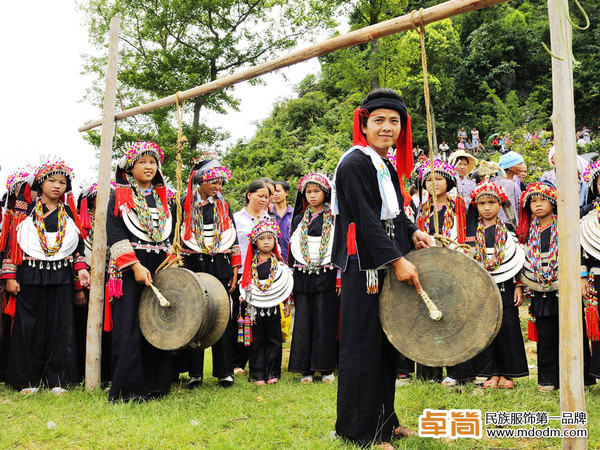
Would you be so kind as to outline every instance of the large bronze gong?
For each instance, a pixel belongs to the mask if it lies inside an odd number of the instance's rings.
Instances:
[[[414,287],[398,281],[392,271],[388,273],[381,291],[379,310],[382,327],[391,343],[405,356],[424,365],[439,367],[456,365],[473,357],[485,349],[492,341],[498,332],[502,321],[502,300],[498,287],[487,271],[471,258],[455,250],[439,247],[434,247],[409,253],[406,258],[417,267],[421,286],[442,313],[442,318],[438,321],[432,319],[423,300]]]
[[[197,273],[181,268],[170,268],[158,272],[153,278],[153,284],[171,305],[167,307],[162,306],[151,288],[144,288],[139,307],[139,320],[141,331],[150,344],[162,350],[177,350],[185,347],[198,348],[209,348],[224,334],[229,317],[230,306],[228,293],[218,279],[206,273]]]

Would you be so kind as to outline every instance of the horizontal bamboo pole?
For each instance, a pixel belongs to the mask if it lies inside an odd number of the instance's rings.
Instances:
[[[240,83],[289,66],[331,53],[338,50],[365,43],[415,28],[410,13],[402,16],[329,39],[325,41],[264,63],[259,65],[179,93],[179,101],[183,101]],[[509,0],[452,0],[447,2],[422,10],[422,19],[424,25],[469,12],[500,4]],[[135,107],[120,112],[115,115],[115,121],[147,112],[176,103],[176,94]],[[87,123],[77,129],[81,132],[87,131],[102,125],[102,119]],[[420,23],[420,12],[414,12],[414,19]]]

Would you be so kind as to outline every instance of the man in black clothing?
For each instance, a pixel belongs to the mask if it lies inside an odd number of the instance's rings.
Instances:
[[[342,271],[341,316],[336,433],[344,438],[363,446],[377,444],[383,448],[392,448],[390,442],[393,437],[405,436],[413,433],[400,425],[394,410],[396,352],[383,331],[379,318],[379,289],[385,275],[383,267],[390,266],[398,280],[421,289],[416,268],[402,256],[409,251],[411,241],[417,249],[433,246],[433,238],[418,229],[404,214],[404,197],[401,189],[399,175],[409,179],[413,165],[410,119],[399,94],[390,89],[376,89],[369,94],[355,112],[353,141],[355,146],[345,153],[338,164],[335,176],[335,194],[333,210],[337,214],[332,260]],[[396,143],[397,171],[386,157],[389,148]]]

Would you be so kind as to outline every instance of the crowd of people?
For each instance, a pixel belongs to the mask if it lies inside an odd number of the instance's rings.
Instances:
[[[299,383],[338,382],[336,434],[361,445],[377,443],[386,449],[391,438],[413,434],[399,423],[394,411],[395,380],[417,377],[453,386],[485,376],[484,388],[514,389],[514,379],[529,375],[518,309],[529,298],[529,339],[537,342],[537,387],[542,393],[559,388],[558,243],[554,168],[532,183],[526,184],[527,167],[521,154],[509,150],[497,162],[479,161],[463,144],[468,143],[475,152],[482,146],[475,127],[470,138],[462,127],[454,152],[443,141],[439,159],[415,161],[410,134],[410,118],[401,97],[389,88],[372,91],[354,112],[353,145],[340,159],[333,177],[320,173],[307,173],[300,179],[294,208],[288,204],[289,183],[262,177],[248,184],[242,209],[234,213],[221,190],[233,174],[209,151],[195,159],[181,202],[182,222],[177,224],[176,206],[165,185],[161,169],[165,155],[153,142],[138,142],[127,148],[116,169],[106,222],[108,248],[103,344],[102,379],[110,384],[109,401],[140,402],[168,395],[172,382],[185,372],[190,390],[204,383],[204,350],[187,348],[176,354],[153,347],[143,336],[137,319],[142,292],[164,260],[172,257],[175,229],[180,228],[184,268],[213,275],[229,294],[230,311],[225,332],[212,347],[213,376],[222,388],[232,387],[235,374],[246,374],[255,385],[275,385],[282,376],[282,320],[294,314],[288,372],[299,373]],[[5,384],[27,395],[45,388],[58,395],[66,394],[69,386],[82,382],[97,184],[84,184],[75,202],[72,171],[65,161],[49,160],[36,167],[27,167],[8,176],[0,232],[3,340],[0,349],[0,373]],[[472,359],[448,368],[428,367],[406,359],[389,343],[379,320],[379,294],[386,275],[420,288],[418,270],[403,255],[436,245],[435,235],[473,247],[469,254],[491,274],[502,296],[503,312],[500,331],[488,348]],[[600,351],[596,292],[600,286],[600,243],[591,238],[582,243],[582,295],[586,299],[583,347],[586,385],[600,378]],[[599,229],[600,160],[590,165],[579,159],[581,219],[594,230]],[[402,181],[414,179],[409,193]],[[552,147],[548,160],[554,165]]]

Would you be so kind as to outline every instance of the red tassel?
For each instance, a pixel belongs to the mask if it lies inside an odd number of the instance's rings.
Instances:
[[[350,223],[348,227],[347,236],[347,243],[348,255],[356,255],[357,251],[356,250],[356,228],[355,223]]]
[[[519,213],[518,225],[517,230],[517,234],[519,239],[519,243],[524,244],[526,243],[529,237],[529,232],[531,220],[531,214],[521,207]]]
[[[403,180],[404,181],[403,177],[399,177],[401,192],[403,197],[404,205],[405,208],[409,206],[412,199],[410,195],[406,190],[404,184]]]
[[[21,265],[23,261],[23,252],[17,240],[17,229],[20,223],[26,219],[26,215],[22,213],[13,212],[9,234],[9,240],[8,244],[7,253],[9,257],[16,266]]]
[[[31,204],[32,200],[31,190],[29,184],[27,183],[25,183],[25,185],[23,193],[24,200],[27,204]]]
[[[253,248],[252,243],[253,242],[249,241],[246,257],[244,263],[244,267],[241,282],[241,287],[245,289],[250,283],[251,279],[251,267],[253,255]]]
[[[3,224],[2,231],[0,235],[0,252],[5,251],[8,238],[12,215],[11,210],[7,209],[4,214],[2,222]]]
[[[538,342],[538,330],[537,325],[534,320],[530,319],[528,322],[528,339],[533,342]]]
[[[87,238],[88,234],[92,227],[90,214],[89,214],[87,197],[84,197],[81,202],[80,209],[80,216],[81,220],[82,234],[83,238]]]
[[[598,308],[597,304],[591,304],[585,307],[586,325],[586,330],[587,336],[590,341],[600,341],[600,334],[599,317]]]
[[[466,211],[465,204],[463,198],[459,196],[455,199],[456,209],[457,231],[457,240],[459,244],[464,244],[466,235]]]
[[[163,209],[167,217],[171,216],[170,215],[170,211],[168,205],[167,190],[166,186],[162,186],[162,187],[155,188],[157,192],[163,206]]]
[[[117,185],[115,189],[115,204],[114,215],[118,217],[121,213],[121,206],[125,207],[126,211],[131,211],[134,207],[134,203],[133,196],[131,190],[129,186],[121,186]]]
[[[412,139],[411,122],[409,114],[407,112],[406,124],[401,130],[396,143],[396,169],[399,175],[400,176],[409,179],[412,173],[414,165]]]
[[[108,294],[108,286],[107,284],[105,291],[104,317],[104,321],[103,328],[105,332],[109,332],[113,330],[112,311],[112,305],[110,300],[110,296]]]
[[[196,171],[192,171],[189,178],[186,196],[184,204],[184,214],[185,222],[184,239],[188,241],[191,237],[191,213],[193,197],[193,188],[192,190],[193,182],[193,178]]]
[[[361,117],[368,117],[368,113],[366,109],[358,107],[354,110],[353,123],[353,146],[361,146],[366,147],[368,144],[366,138],[362,132],[361,127]]]
[[[16,297],[12,295],[8,295],[8,301],[6,307],[4,311],[4,314],[11,316],[10,317],[14,319],[16,308]]]
[[[82,233],[83,235],[81,223],[75,204],[74,199],[74,197],[71,191],[67,195],[67,199],[68,205],[73,215],[73,219],[81,235]]]

